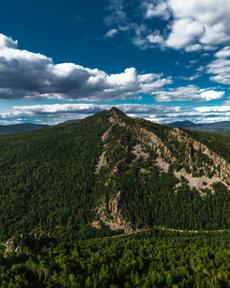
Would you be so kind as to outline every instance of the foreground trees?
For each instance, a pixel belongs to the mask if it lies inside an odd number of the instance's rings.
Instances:
[[[12,255],[7,258],[0,256],[0,287],[94,287],[187,287],[230,287],[230,244],[229,235],[200,235],[190,236],[186,234],[181,234],[175,235],[171,233],[163,232],[158,235],[132,236],[117,238],[98,239],[79,241],[72,245],[58,245],[52,246],[51,244],[36,251],[31,250],[27,247],[22,248],[16,255]]]

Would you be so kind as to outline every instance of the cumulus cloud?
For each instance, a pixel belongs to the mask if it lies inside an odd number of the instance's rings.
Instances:
[[[187,86],[175,88],[170,88],[163,91],[158,91],[155,93],[155,97],[157,101],[162,102],[166,102],[185,101],[190,101],[197,102],[210,101],[220,99],[226,94],[222,91],[218,91],[211,89],[201,89],[198,87],[193,85],[189,85]]]
[[[199,38],[204,32],[204,28],[202,24],[201,24],[197,21],[190,19],[178,19],[177,21],[176,19],[172,25],[172,30],[167,40],[166,41],[166,45],[173,48],[178,49],[183,48],[189,50],[193,49],[195,52],[195,50],[199,50],[202,48],[199,44],[194,47],[195,46],[190,44],[193,43],[195,39]]]
[[[16,43],[18,42],[12,39],[13,38],[8,37],[3,34],[0,34],[0,49],[2,49],[6,47],[9,48],[16,48],[18,43]]]
[[[220,59],[222,60],[217,60],[213,61],[209,66],[208,64],[208,71],[210,74],[214,74],[214,76],[210,77],[210,80],[223,84],[230,84],[230,59]]]
[[[85,67],[72,63],[67,63],[55,64],[52,59],[41,54],[19,49],[17,46],[17,42],[8,37],[1,35],[0,40],[0,98],[9,99],[23,98],[36,99],[46,98],[53,99],[63,99],[108,100],[134,98],[139,97],[140,94],[150,94],[155,90],[173,82],[170,77],[163,77],[163,75],[151,73],[152,74],[139,74],[134,67],[125,69],[123,72],[115,74],[109,74],[104,71],[97,69],[93,69]]]
[[[156,1],[145,1],[142,3],[142,7],[144,11],[144,16],[147,20],[148,19],[156,17],[161,17],[166,20],[168,20],[170,16],[170,13],[168,7],[167,1],[161,1],[157,3],[153,3]]]
[[[228,46],[226,46],[226,47],[218,51],[215,55],[217,59],[213,60],[207,67],[207,70],[209,74],[213,74],[212,75],[210,78],[212,81],[223,84],[230,84],[230,47]]]
[[[186,36],[191,39],[187,44],[197,44],[203,47],[210,47],[228,42],[229,41],[230,25],[230,2],[227,0],[207,0],[203,1],[197,0],[188,0],[184,1],[178,0],[168,0],[169,9],[171,9],[175,21],[172,27],[172,30],[169,36],[169,40],[172,36],[176,42],[178,34],[180,31],[175,29],[176,23],[180,23],[182,20],[185,25],[183,29],[182,25],[181,27],[183,30],[186,38]],[[178,42],[177,48],[186,48],[183,43]]]
[[[131,38],[134,44],[141,48],[145,48],[158,46],[162,48],[168,47],[175,49],[182,49],[188,52],[192,52],[202,50],[212,50],[221,45],[230,44],[229,34],[230,36],[230,0],[207,0],[203,1],[199,0],[188,0],[184,1],[180,0],[139,0],[139,5],[143,14],[142,33],[138,35],[136,32],[136,28],[140,26],[135,18],[128,18],[123,0],[111,0],[110,8],[113,12],[109,18],[111,21],[106,23],[114,25],[119,29],[119,27],[127,27],[124,31],[128,31]],[[152,25],[153,24],[147,20],[158,17],[164,21],[168,21],[167,25],[163,24],[161,33],[156,37],[153,36],[160,31],[156,31]],[[137,41],[133,41],[134,37]]]

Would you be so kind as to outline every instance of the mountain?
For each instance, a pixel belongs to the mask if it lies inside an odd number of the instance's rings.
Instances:
[[[201,124],[196,124],[190,121],[186,120],[184,121],[178,121],[169,123],[168,125],[175,128],[191,128],[203,125]]]
[[[15,133],[26,132],[40,129],[50,127],[46,125],[36,124],[29,123],[25,123],[23,124],[5,125],[0,125],[0,135],[5,134],[11,134]]]
[[[175,128],[183,128],[192,130],[197,131],[216,132],[230,132],[230,121],[226,121],[211,123],[203,124],[205,123],[197,123],[197,124],[187,120],[185,121],[180,121],[169,123],[168,125]]]
[[[157,226],[163,226],[180,229],[224,229],[230,227],[230,167],[229,138],[223,136],[209,135],[156,124],[145,120],[130,118],[114,107],[109,111],[102,112],[79,121],[23,134],[11,135],[0,138],[0,231],[3,239],[20,232],[28,233],[40,229],[61,239],[76,239],[113,231],[131,233]]]

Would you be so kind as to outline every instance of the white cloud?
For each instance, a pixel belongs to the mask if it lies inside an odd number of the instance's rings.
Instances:
[[[112,38],[117,34],[119,33],[118,29],[111,29],[108,31],[107,32],[105,35],[106,38]]]
[[[147,36],[147,41],[148,39],[149,43],[153,44],[157,44],[163,46],[164,46],[165,39],[158,33],[160,32],[156,32]]]
[[[192,43],[204,33],[204,28],[202,24],[197,21],[190,19],[177,19],[179,20],[175,20],[172,26],[172,30],[167,40],[166,41],[166,45],[173,48],[178,49],[182,48],[187,49],[185,48],[190,47],[191,50],[190,43]],[[196,49],[200,49],[200,45],[196,46]]]
[[[178,24],[175,23],[183,23],[186,25],[184,27],[180,26],[185,35],[183,36],[187,39],[190,38],[190,42],[186,44],[199,44],[203,47],[208,46],[212,47],[221,44],[229,42],[230,24],[230,0],[206,0],[202,1],[198,0],[188,0],[184,1],[178,0],[168,0],[169,9],[171,9],[174,19],[174,23],[172,27],[172,30],[169,36],[169,40],[172,36],[179,41],[177,46],[176,44],[176,48],[185,48],[184,42],[181,43],[178,36],[182,33],[179,29],[175,30],[174,26]],[[194,22],[192,25],[191,21]]]
[[[148,19],[156,17],[161,17],[166,20],[169,19],[170,15],[167,3],[167,1],[163,1],[156,3],[155,3],[152,1],[146,1],[142,3],[142,4],[144,11],[144,16],[147,20]]]
[[[127,32],[134,44],[139,47],[144,49],[157,46],[163,48],[167,47],[175,49],[181,49],[189,52],[193,52],[201,50],[212,50],[224,45],[228,45],[230,42],[230,0],[143,0],[139,0],[139,4],[143,17],[141,25],[137,22],[136,18],[131,16],[133,13],[126,13],[126,8],[125,1],[121,0],[110,0],[110,10],[111,14],[108,18],[107,24],[112,26],[119,30],[122,26],[127,28],[122,30]],[[161,25],[161,32],[157,31],[148,20],[157,17],[169,22]],[[141,33],[137,32],[140,28],[142,25]],[[130,4],[126,7],[130,9]]]
[[[209,101],[221,99],[224,95],[225,93],[223,91],[207,90],[206,91],[200,92],[200,95],[201,101]]]
[[[198,72],[193,74],[192,75],[187,77],[188,76],[181,76],[180,79],[187,81],[193,81],[201,77],[202,75],[202,73]]]
[[[101,111],[105,109],[108,109],[106,105],[101,105],[101,109],[99,105],[85,103],[87,104],[78,104],[68,103],[66,104],[59,104],[39,105],[19,106],[14,106],[13,109],[16,114],[21,113],[30,115],[33,114],[51,114],[55,113],[72,112],[77,112],[82,114],[87,113],[85,114],[96,113],[96,111]]]
[[[8,48],[16,48],[18,43],[16,43],[18,42],[12,39],[13,38],[8,37],[3,34],[0,34],[0,49],[7,47]]]
[[[217,52],[215,55],[217,58],[226,58],[230,57],[230,46],[227,46]]]
[[[117,74],[112,74],[109,76],[107,76],[107,80],[106,81],[112,86],[114,85],[119,86],[128,85],[135,82],[137,79],[137,72],[135,68],[127,68],[123,73]],[[149,78],[145,80],[149,81]],[[140,78],[143,79],[143,78],[144,77]]]
[[[225,47],[221,49],[215,53],[215,59],[208,65],[207,66],[207,71],[210,75],[211,73],[210,80],[221,84],[229,85],[230,83],[230,46],[225,46]]]
[[[199,112],[205,113],[216,112],[214,113],[226,112],[230,112],[230,105],[225,105],[221,106],[211,106],[197,107],[193,110],[195,110]]]
[[[198,51],[202,49],[202,46],[199,44],[193,44],[191,45],[187,45],[189,46],[185,47],[185,51],[188,52],[194,52]]]
[[[65,63],[55,64],[52,59],[38,53],[18,49],[15,42],[10,38],[2,36],[0,51],[0,98],[8,99],[17,98],[37,99],[41,98],[62,99],[67,99],[102,100],[109,100],[133,98],[137,98],[141,94],[150,94],[155,90],[171,83],[172,79],[169,77],[164,77],[160,74],[151,73],[143,74],[138,74],[137,70],[133,67],[125,69],[122,73],[110,74],[98,69],[93,69],[85,67],[72,63]]]
[[[220,99],[226,94],[222,91],[218,91],[211,89],[200,89],[199,87],[192,85],[187,85],[189,86],[174,88],[170,88],[166,90],[162,91],[157,91],[155,94],[156,101],[163,102],[188,101],[197,102],[210,101]]]

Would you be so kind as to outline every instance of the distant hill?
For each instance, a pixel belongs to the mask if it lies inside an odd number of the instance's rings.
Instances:
[[[40,129],[50,127],[47,125],[35,124],[29,123],[25,123],[23,124],[5,125],[0,125],[0,135],[7,134],[11,134],[15,133],[26,132]]]
[[[170,123],[168,125],[175,128],[191,128],[196,127],[202,125],[200,124],[196,124],[190,121],[186,120],[184,121],[178,121]]]
[[[197,131],[216,132],[225,132],[230,133],[230,121],[226,121],[211,123],[205,123],[207,124],[201,123],[195,123],[185,120],[187,121],[180,121],[169,123],[168,125],[175,128],[182,128]]]
[[[66,239],[78,239],[82,237],[89,237],[105,230],[130,233],[158,226],[163,226],[179,229],[219,229],[230,228],[230,156],[227,136],[188,131],[157,124],[141,119],[133,119],[114,108],[109,111],[105,111],[78,121],[32,132],[0,137],[0,230],[2,239],[18,233],[29,233],[38,229],[57,235]]]

